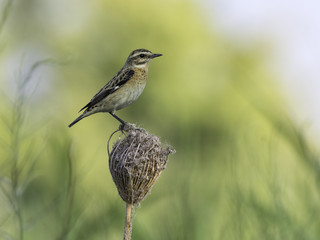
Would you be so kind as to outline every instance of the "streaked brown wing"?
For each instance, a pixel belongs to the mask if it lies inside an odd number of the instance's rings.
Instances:
[[[112,93],[116,91],[124,85],[127,81],[131,79],[131,78],[134,74],[134,70],[130,69],[124,71],[122,70],[120,70],[117,75],[110,80],[95,96],[91,99],[89,103],[80,110],[81,111],[87,108],[89,108],[93,106]]]

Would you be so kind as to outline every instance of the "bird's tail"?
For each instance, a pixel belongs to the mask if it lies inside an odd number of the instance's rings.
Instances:
[[[81,115],[77,118],[70,124],[69,125],[68,127],[70,128],[71,127],[79,121],[85,117],[87,116],[83,114]]]

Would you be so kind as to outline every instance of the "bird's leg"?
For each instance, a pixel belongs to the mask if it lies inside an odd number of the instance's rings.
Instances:
[[[113,113],[112,112],[108,112],[116,119],[117,119],[124,127],[127,123]]]

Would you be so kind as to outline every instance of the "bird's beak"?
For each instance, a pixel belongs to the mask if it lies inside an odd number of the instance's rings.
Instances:
[[[162,56],[162,54],[154,54],[150,57],[153,58],[154,58]]]

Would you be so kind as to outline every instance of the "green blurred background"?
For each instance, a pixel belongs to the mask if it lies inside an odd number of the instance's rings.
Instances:
[[[138,48],[145,48],[164,55],[151,63],[147,87],[137,102],[117,114],[122,118],[145,128],[176,148],[177,153],[170,157],[167,167],[149,195],[134,212],[132,239],[320,239],[320,164],[314,142],[304,137],[303,129],[287,114],[286,97],[277,84],[277,80],[264,64],[269,46],[263,41],[245,49],[240,49],[216,31],[208,19],[208,12],[194,1],[123,1],[104,1],[2,0],[0,26],[0,132],[0,239],[122,239],[125,213],[125,205],[119,197],[108,170],[107,141],[111,133],[118,128],[118,122],[107,114],[96,114],[80,122],[70,129],[66,126],[77,116],[77,111],[120,69],[131,51]]]

